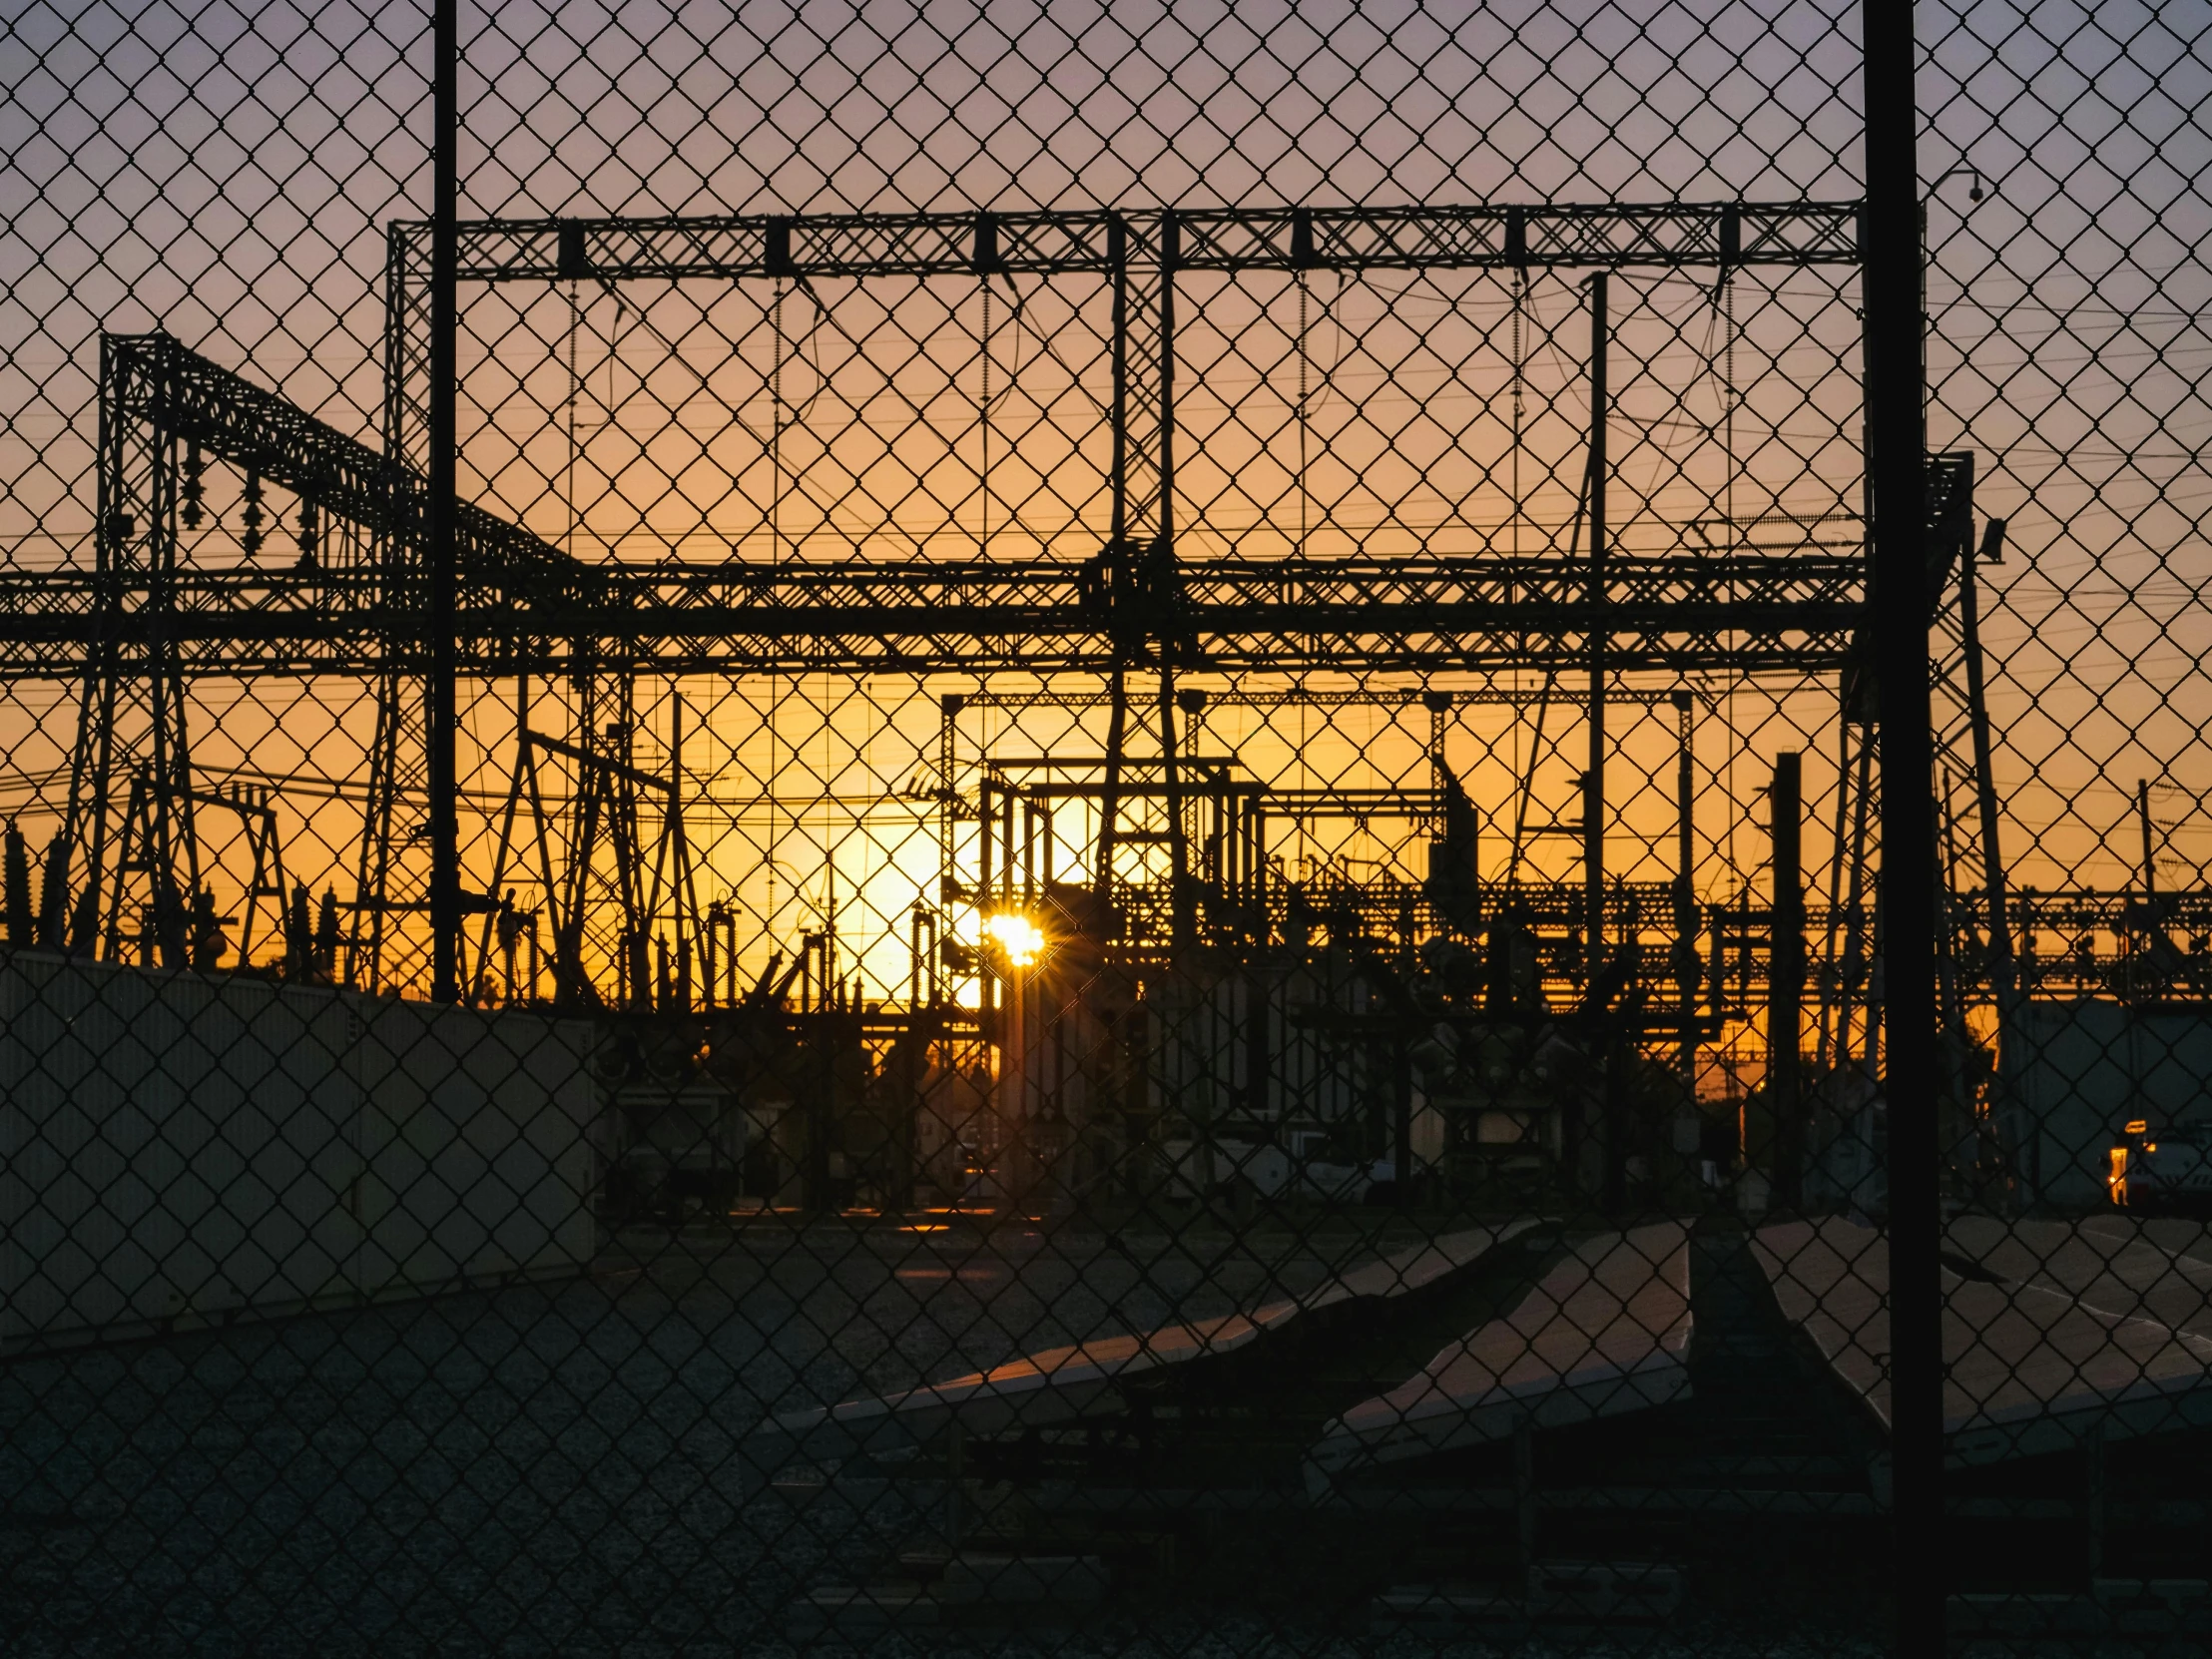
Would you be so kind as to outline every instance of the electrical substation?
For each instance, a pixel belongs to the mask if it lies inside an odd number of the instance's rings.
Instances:
[[[348,1217],[438,1176],[465,1209],[499,1177],[527,1187],[527,1225],[491,1251],[392,1242],[374,1269],[331,1266],[338,1300],[587,1272],[613,1241],[830,1227],[1095,1241],[1178,1227],[1298,1241],[1349,1216],[1389,1242],[1382,1279],[1348,1266],[1240,1313],[1011,1353],[968,1374],[773,1417],[754,1434],[801,1503],[847,1484],[941,1493],[942,1537],[865,1584],[810,1588],[794,1617],[830,1630],[1092,1605],[1112,1585],[1338,1597],[1381,1623],[1664,1619],[1713,1555],[1865,1547],[1886,1501],[1887,1338],[1838,1320],[1840,1286],[1886,1323],[1883,998],[1856,204],[1772,203],[464,221],[457,278],[467,334],[451,614],[429,604],[429,227],[389,227],[379,434],[349,434],[167,333],[102,336],[97,508],[82,563],[0,578],[0,672],[51,699],[16,751],[42,783],[8,830],[10,972],[51,999],[71,974],[166,1007],[199,983],[243,1032],[334,1020],[333,1052],[410,1019],[469,1060],[467,1101],[422,1067],[331,1064],[393,1123],[525,1111],[527,1159],[348,1165]],[[2141,880],[2101,892],[2007,866],[1976,591],[2006,548],[1965,449],[1929,454],[1925,585],[1878,601],[1924,609],[1936,643],[1944,1142],[1956,1274],[2006,1285],[2025,1229],[2156,1199],[2157,1129],[2195,1109],[2187,1065],[2083,1078],[2073,1049],[2137,1029],[2203,1049],[2212,894],[2160,887],[2146,797]],[[2174,1458],[2203,1458],[2205,1325],[2117,1329],[2080,1298],[2164,1248],[2130,1231],[2103,1258],[2021,1269],[2054,1300],[2045,1326],[1999,1338],[2018,1398],[1955,1401],[1951,1453],[2019,1561],[2072,1560],[2085,1454],[2094,1552],[2119,1533],[2153,1566]],[[46,1308],[10,1342],[64,1347],[103,1326],[252,1315],[262,1292],[213,1271],[198,1301]],[[436,649],[451,649],[458,745],[451,913],[437,904]],[[1495,1567],[1516,1589],[1443,1589],[1434,1557]],[[1701,1543],[1678,1536],[1691,1491],[1732,1516]],[[432,1007],[440,949],[457,965],[458,1005]],[[1221,1516],[1265,1508],[1267,1524],[1222,1543]]]

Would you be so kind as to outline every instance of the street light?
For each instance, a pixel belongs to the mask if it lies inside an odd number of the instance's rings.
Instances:
[[[1983,200],[1985,192],[1984,181],[1976,168],[1970,165],[1959,165],[1949,169],[1935,180],[1923,200],[1924,213],[1926,202],[1934,197],[1943,184],[1952,178],[1962,176],[1969,177],[1973,181],[1969,193],[1969,202],[1977,204]]]
[[[1986,194],[1983,179],[1977,168],[1969,164],[1961,164],[1945,170],[1930,184],[1919,205],[1919,227],[1921,239],[1920,277],[1920,310],[1921,314],[1920,349],[1923,412],[1923,451],[1926,447],[1926,408],[1928,377],[1927,361],[1929,337],[1933,330],[1928,298],[1928,275],[1930,262],[1928,242],[1929,206],[1946,182],[1957,177],[1970,177],[1969,204],[1978,205]]]

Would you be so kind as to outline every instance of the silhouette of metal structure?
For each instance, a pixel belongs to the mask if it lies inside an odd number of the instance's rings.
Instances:
[[[449,628],[461,674],[569,676],[588,702],[596,679],[706,670],[773,673],[819,668],[1090,671],[1109,719],[1096,782],[1092,887],[1110,886],[1118,841],[1149,834],[1127,811],[1156,795],[1169,848],[1168,934],[1178,948],[1194,940],[1200,880],[1181,830],[1196,778],[1178,727],[1198,721],[1205,693],[1178,693],[1178,673],[1247,669],[1423,672],[1517,668],[1589,674],[1583,912],[1606,910],[1603,707],[1635,672],[1839,675],[1846,712],[1824,953],[1822,1028],[1848,1023],[1853,970],[1873,949],[1861,875],[1872,821],[1864,550],[1803,530],[1801,547],[1741,544],[1655,555],[1604,545],[1604,418],[1594,419],[1581,505],[1589,553],[1192,559],[1176,553],[1176,278],[1186,273],[1590,269],[1594,411],[1606,412],[1604,274],[1613,268],[1850,265],[1860,257],[1854,204],[479,221],[463,224],[458,279],[465,284],[1028,276],[1104,283],[1110,292],[1109,524],[1094,556],[946,561],[582,562],[489,510],[455,503],[459,589],[451,618],[428,618],[420,582],[429,227],[405,222],[388,231],[385,446],[379,453],[163,334],[103,338],[101,500],[94,568],[0,578],[0,676],[74,678],[80,709],[57,878],[47,878],[46,937],[118,950],[131,880],[155,916],[182,917],[200,869],[184,684],[203,674],[328,674],[373,680],[376,718],[347,976],[373,986],[394,916],[428,909],[420,837],[424,640]],[[1965,708],[1948,768],[1977,809],[1951,821],[1979,872],[1951,906],[1945,956],[1981,987],[2012,973],[1973,604],[1972,457],[1941,454],[1930,467],[1930,604],[1953,645],[1941,668]],[[204,569],[179,559],[179,520],[196,521],[211,461],[245,475],[245,544],[258,554],[265,483],[297,499],[299,557]],[[567,754],[591,787],[593,839],[634,830],[635,811],[602,794],[635,772],[588,729],[571,742],[525,733],[514,778],[527,794],[539,754]],[[586,994],[579,945],[590,851],[573,851],[574,869],[538,872],[568,911],[553,921],[555,979],[570,999]],[[646,981],[643,896],[630,893],[620,961],[634,990]],[[679,969],[711,949],[694,895],[677,927]],[[477,924],[482,979],[497,900],[462,895]],[[182,958],[183,921],[155,925],[166,958]]]
[[[421,719],[427,639],[451,634],[457,672],[477,676],[850,668],[1094,670],[1110,688],[1101,866],[1111,864],[1122,765],[1141,735],[1162,760],[1164,789],[1180,793],[1175,674],[1197,668],[1426,670],[1603,664],[1596,672],[1831,671],[1847,662],[1863,618],[1864,556],[1855,548],[1721,548],[1694,555],[1304,556],[1261,562],[1179,556],[1175,443],[1178,278],[1187,274],[1852,266],[1860,257],[1855,203],[1791,203],[465,222],[457,277],[462,284],[1033,276],[1105,283],[1111,295],[1110,516],[1098,553],[1083,559],[583,564],[483,508],[456,503],[458,589],[451,617],[426,616],[422,569],[430,227],[402,222],[388,231],[385,443],[380,454],[164,335],[106,337],[103,347],[100,529],[93,568],[0,579],[0,676],[69,675],[82,693],[57,894],[70,915],[53,929],[83,948],[98,932],[117,777],[150,778],[142,838],[192,865],[189,757],[182,686],[194,674],[274,672],[367,676],[377,684],[369,811],[357,862],[361,973],[372,984],[389,916],[427,908],[411,806],[425,799]],[[211,460],[245,474],[254,550],[264,481],[293,494],[300,505],[299,559],[210,570],[180,561],[175,528]],[[1138,672],[1157,674],[1157,697],[1131,695]],[[339,524],[363,554],[332,556]]]

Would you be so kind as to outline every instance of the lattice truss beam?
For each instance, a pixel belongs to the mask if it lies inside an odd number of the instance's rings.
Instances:
[[[419,798],[423,645],[433,627],[454,633],[462,674],[838,670],[1096,672],[1119,679],[1129,669],[1429,672],[1582,667],[1599,651],[1609,673],[1823,674],[1847,665],[1866,609],[1863,527],[1761,547],[1731,527],[1668,552],[1353,551],[1254,559],[1187,552],[1178,525],[1178,366],[1205,314],[1186,285],[1268,273],[1707,271],[1857,267],[1861,247],[1856,203],[1795,203],[469,222],[460,229],[462,284],[719,283],[1039,276],[1104,286],[1110,380],[1104,521],[1082,555],[898,559],[856,545],[848,558],[579,560],[477,503],[456,503],[459,598],[454,614],[427,617],[421,595],[429,227],[401,222],[388,232],[384,449],[381,453],[164,335],[109,336],[103,349],[100,531],[95,566],[0,577],[0,677],[73,678],[84,686],[66,845],[90,855],[72,902],[90,935],[117,780],[150,778],[149,800],[190,803],[183,684],[194,676],[273,672],[373,677],[379,714],[358,893],[371,913],[419,908],[419,879],[394,864],[400,802]],[[194,565],[179,556],[178,515],[210,459],[297,496],[304,553],[296,564]],[[315,526],[340,523],[365,557],[314,557]],[[157,816],[140,839],[182,836]]]
[[[1410,671],[1579,663],[1598,618],[1616,669],[1824,671],[1842,662],[1863,598],[1863,556],[1856,546],[1647,557],[1616,549],[1595,592],[1587,563],[1554,555],[1194,559],[1174,552],[1174,294],[1178,273],[1852,265],[1858,258],[1855,205],[923,216],[469,223],[463,229],[463,282],[697,280],[1013,274],[1096,276],[1114,287],[1113,517],[1095,557],[762,564],[664,560],[612,570],[584,565],[474,504],[460,506],[462,666],[469,671],[569,667],[577,641],[602,641],[626,661],[690,668],[1106,669],[1145,641],[1172,640],[1184,662],[1225,669],[1315,666]],[[75,676],[95,643],[131,649],[159,634],[183,673],[269,670],[380,674],[420,631],[408,552],[358,568],[187,569],[157,549],[183,457],[195,446],[400,548],[420,506],[427,227],[392,228],[384,456],[163,335],[117,337],[104,355],[104,521],[98,566],[0,578],[0,676]],[[146,464],[120,465],[132,444]]]

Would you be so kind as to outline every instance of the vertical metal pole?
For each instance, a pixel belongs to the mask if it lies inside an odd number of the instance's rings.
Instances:
[[[1772,847],[1772,882],[1768,1020],[1769,1056],[1768,1094],[1773,1125],[1773,1195],[1776,1206],[1787,1211],[1802,1208],[1806,1148],[1799,1062],[1805,960],[1802,854],[1802,760],[1796,751],[1777,755],[1770,797]]]
[[[2139,780],[2135,794],[2142,848],[2141,863],[2143,891],[2141,918],[2128,939],[2129,949],[2127,987],[2131,996],[2148,993],[2151,988],[2151,954],[2157,933],[2154,847],[2147,780]]]
[[[669,778],[662,847],[655,858],[669,857],[668,893],[673,913],[674,953],[674,987],[677,994],[676,1007],[685,1012],[690,1011],[691,953],[694,941],[688,925],[689,870],[687,853],[683,843],[683,808],[681,794],[683,746],[683,703],[679,684],[672,682],[670,703]]]
[[[959,694],[945,694],[940,697],[940,725],[938,751],[938,828],[940,862],[939,903],[948,906],[956,901],[958,798],[955,789],[955,721],[965,702]]]
[[[1600,270],[1591,276],[1590,412],[1587,489],[1587,521],[1590,533],[1587,640],[1589,664],[1588,747],[1583,806],[1585,986],[1595,989],[1606,958],[1604,837],[1605,824],[1606,649],[1609,620],[1606,614],[1608,363],[1608,275]],[[1603,1041],[1599,1199],[1609,1213],[1618,1213],[1625,1199],[1618,1043],[1610,1033]]]
[[[1112,883],[1127,727],[1127,700],[1123,635],[1126,624],[1115,608],[1128,600],[1129,555],[1129,453],[1130,284],[1126,223],[1117,216],[1109,222],[1108,260],[1111,271],[1111,408],[1110,534],[1106,570],[1109,642],[1113,657],[1108,693],[1109,711],[1095,880],[1101,923],[1110,934],[1120,931],[1111,918]]]
[[[1846,909],[1844,898],[1845,869],[1852,814],[1853,722],[1840,714],[1834,834],[1827,887],[1828,917],[1820,953],[1823,968],[1819,976],[1815,1021],[1815,1075],[1825,1077],[1841,1047],[1841,1024],[1849,1016],[1838,946]]]
[[[2150,810],[2147,780],[2139,780],[2135,795],[2142,850],[2141,865],[2147,927],[2156,903],[2155,867],[2152,820]]]
[[[1165,211],[1160,217],[1158,266],[1159,277],[1157,363],[1159,375],[1158,439],[1157,558],[1163,566],[1174,557],[1175,511],[1174,445],[1175,405],[1174,384],[1176,337],[1175,281],[1180,256],[1180,222],[1174,211]],[[1157,573],[1164,580],[1170,573],[1163,569]]]
[[[1986,697],[1984,666],[1978,635],[1977,558],[1969,552],[1960,562],[1960,616],[1970,730],[1986,891],[1991,986],[2002,1010],[2014,980],[2012,944],[2007,909],[2005,870],[2000,853],[1998,809],[1993,780],[1992,747]],[[1995,521],[1992,541],[2001,536],[2002,520]]]
[[[817,945],[825,951],[815,1018],[810,1023],[810,1034],[816,1046],[815,1096],[809,1111],[805,1206],[811,1214],[824,1214],[836,1207],[831,1190],[831,1136],[836,1117],[834,1096],[836,1071],[834,1046],[837,1024],[830,1016],[829,961],[826,938]]]
[[[1246,1013],[1246,1110],[1254,1119],[1265,1120],[1270,1113],[1272,1095],[1271,1082],[1273,1048],[1270,1017],[1271,977],[1262,963],[1265,928],[1262,924],[1260,944],[1245,963]]]
[[[1584,971],[1592,982],[1601,968],[1603,936],[1605,791],[1604,782],[1607,619],[1605,609],[1607,443],[1608,275],[1599,271],[1590,277],[1591,341],[1587,508],[1590,543],[1587,599],[1589,678],[1588,748],[1583,821],[1585,896]]]
[[[200,901],[201,872],[192,798],[192,780],[182,678],[176,674],[176,648],[162,640],[148,652],[151,754],[148,809],[153,830],[142,851],[156,867],[156,892],[169,894],[181,936],[179,965],[200,966],[195,913]],[[174,441],[155,435],[148,448],[149,472],[144,503],[147,509],[145,563],[149,585],[148,608],[159,615],[174,608],[176,550]],[[124,891],[120,869],[113,893],[119,901]]]
[[[1118,935],[1119,929],[1110,914],[1128,709],[1125,669],[1117,658],[1110,674],[1108,695],[1109,711],[1104,778],[1101,799],[1095,886],[1105,927]]]
[[[1868,470],[1873,513],[1871,630],[1879,699],[1881,782],[1880,907],[1888,1126],[1893,1406],[1895,1651],[1902,1656],[1936,1655],[1943,1651],[1941,1468],[1941,1299],[1935,961],[1936,925],[1926,526],[1922,272],[1916,151],[1919,111],[1913,92],[1918,61],[1912,0],[1866,0],[1861,98],[1867,114],[1864,284],[1868,397]]]
[[[1189,873],[1189,851],[1184,824],[1181,764],[1176,737],[1173,664],[1175,649],[1173,608],[1178,590],[1175,568],[1175,403],[1174,380],[1176,348],[1175,274],[1179,256],[1179,222],[1172,211],[1162,215],[1161,232],[1158,362],[1160,381],[1158,535],[1147,583],[1147,606],[1158,622],[1160,733],[1170,865],[1171,931],[1178,954],[1195,944],[1196,917]]]
[[[1038,819],[1036,799],[1032,796],[1024,796],[1022,804],[1021,851],[1021,887],[1023,906],[1033,917],[1038,896],[1037,875],[1037,840]]]
[[[1117,215],[1109,220],[1107,253],[1110,286],[1110,362],[1111,382],[1109,415],[1111,443],[1109,488],[1111,521],[1109,539],[1118,552],[1128,538],[1128,474],[1129,362],[1130,342],[1128,241],[1127,224]]]
[[[431,867],[427,912],[432,935],[432,999],[442,1002],[459,1001],[460,898],[456,786],[456,707],[454,507],[457,483],[457,429],[458,0],[433,0],[433,212],[432,216],[429,440],[424,521],[425,745]]]
[[[924,1011],[928,973],[923,943],[925,907],[917,899],[910,916],[910,976],[903,1037],[893,1048],[897,1085],[890,1137],[892,1165],[886,1207],[892,1214],[902,1214],[913,1207],[918,1119],[923,1108],[922,1075],[931,1017]]]
[[[1186,951],[1195,943],[1196,914],[1191,887],[1188,838],[1186,832],[1173,668],[1166,639],[1161,642],[1158,715],[1162,753],[1164,805],[1170,857],[1170,899],[1172,938],[1176,952]]]
[[[1941,1052],[1946,1070],[1946,1098],[1959,1103],[1964,1099],[1956,1086],[1956,1066],[1961,1057],[1957,1046],[1965,1031],[1957,943],[1957,924],[1952,910],[1957,886],[1956,822],[1953,802],[1954,780],[1947,765],[1940,769],[1937,794],[1936,912],[1938,939],[1936,963],[1939,1030],[1946,1033]]]
[[[992,799],[994,794],[991,778],[986,774],[978,785],[979,870],[975,901],[980,911],[987,911],[995,907],[993,888],[994,824]]]
[[[1692,693],[1679,691],[1671,695],[1678,718],[1677,809],[1677,862],[1676,883],[1678,903],[1685,909],[1694,902],[1695,855],[1693,830],[1694,797],[1694,742]]]
[[[1671,698],[1678,715],[1677,813],[1677,867],[1674,896],[1677,954],[1687,970],[1680,975],[1682,994],[1680,1041],[1680,1062],[1687,1102],[1694,1108],[1697,1073],[1698,1040],[1694,1016],[1695,941],[1697,916],[1693,813],[1695,799],[1693,697],[1689,691],[1676,691]]]
[[[1878,1044],[1870,968],[1867,959],[1871,930],[1864,913],[1867,890],[1870,803],[1874,789],[1875,733],[1863,731],[1856,759],[1848,852],[1849,883],[1844,898],[1845,929],[1839,965],[1839,1011],[1836,1023],[1838,1062],[1851,1064],[1855,1052],[1852,1039],[1853,1007],[1858,1005],[1862,1046],[1856,1051],[1871,1080]],[[1880,939],[1873,938],[1873,954],[1879,957]]]

